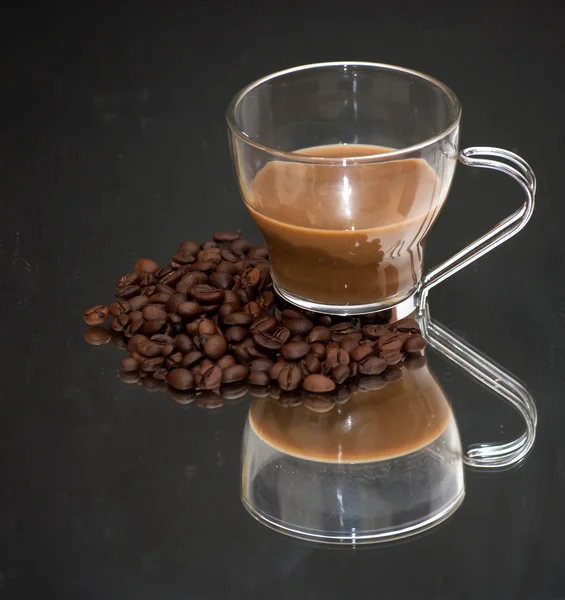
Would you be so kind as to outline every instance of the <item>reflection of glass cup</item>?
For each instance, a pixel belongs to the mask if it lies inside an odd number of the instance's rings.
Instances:
[[[530,219],[536,182],[529,166],[513,153],[493,148],[471,148],[458,153],[458,138],[461,107],[455,95],[445,85],[430,77],[407,69],[371,63],[326,63],[298,67],[270,75],[249,85],[234,98],[227,114],[236,169],[244,200],[269,247],[272,276],[279,293],[290,302],[307,309],[336,314],[359,314],[395,308],[391,318],[402,318],[412,311],[425,291],[518,231]],[[500,170],[514,177],[523,187],[528,198],[520,210],[423,277],[423,243],[446,198],[458,159],[464,164]]]

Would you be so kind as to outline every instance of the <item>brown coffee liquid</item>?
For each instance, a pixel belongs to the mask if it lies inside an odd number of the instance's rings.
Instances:
[[[444,200],[438,179],[426,162],[420,159],[406,159],[377,163],[345,166],[272,161],[259,171],[245,193],[247,204],[269,247],[271,266],[275,282],[293,295],[324,304],[348,305],[375,303],[386,299],[392,303],[408,295],[420,279],[422,267],[422,241],[439,211]],[[330,145],[304,149],[298,153],[335,158],[372,155],[390,151],[382,147],[362,145]]]
[[[402,379],[379,390],[355,393],[347,403],[335,406],[331,411],[323,414],[315,413],[302,406],[292,408],[286,407],[271,399],[258,399],[252,405],[249,416],[251,425],[261,439],[282,452],[305,459],[328,462],[369,462],[393,458],[413,452],[429,444],[444,432],[452,416],[451,408],[441,387],[426,366],[413,371],[406,371]]]

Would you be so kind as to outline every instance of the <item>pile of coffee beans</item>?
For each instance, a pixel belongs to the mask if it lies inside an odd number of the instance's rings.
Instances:
[[[153,381],[156,387],[169,389],[178,401],[202,396],[200,403],[211,408],[222,404],[222,396],[248,391],[257,396],[283,393],[295,403],[302,400],[313,409],[325,398],[343,399],[359,381],[373,388],[402,378],[402,367],[417,368],[426,362],[422,354],[426,344],[414,319],[405,319],[392,325],[377,324],[373,316],[360,319],[336,318],[291,308],[274,295],[266,248],[253,245],[236,232],[217,232],[212,240],[199,244],[191,241],[183,242],[167,266],[160,268],[156,262],[147,258],[138,259],[132,272],[124,275],[116,282],[115,301],[108,305],[96,305],[84,312],[84,321],[90,326],[84,337],[90,344],[101,345],[112,339],[130,354],[121,361],[122,379],[132,383]],[[111,316],[110,331],[101,326]]]

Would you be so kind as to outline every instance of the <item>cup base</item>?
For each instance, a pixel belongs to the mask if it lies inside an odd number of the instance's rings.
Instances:
[[[410,292],[408,296],[404,296],[400,298],[395,303],[395,299],[387,303],[379,302],[355,305],[336,305],[316,303],[301,297],[293,295],[282,288],[273,280],[273,285],[276,292],[280,297],[289,303],[301,309],[323,314],[335,316],[347,316],[376,315],[377,321],[385,324],[392,323],[407,317],[414,313],[419,307],[419,288],[416,288]]]

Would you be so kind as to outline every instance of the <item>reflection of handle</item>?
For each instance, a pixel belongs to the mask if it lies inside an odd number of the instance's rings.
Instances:
[[[487,357],[481,354],[440,325],[430,320],[427,304],[421,316],[422,330],[430,345],[467,372],[475,379],[492,390],[516,408],[525,422],[526,430],[519,438],[510,442],[500,444],[490,443],[472,444],[465,453],[464,460],[466,465],[479,468],[507,468],[517,464],[524,459],[533,446],[536,434],[537,420],[537,413],[534,401],[527,389],[509,373],[491,362]]]
[[[509,151],[492,147],[471,147],[462,151],[459,156],[460,162],[469,166],[497,170],[509,175],[521,185],[526,195],[526,201],[519,209],[507,217],[486,233],[455,253],[449,258],[433,268],[424,276],[421,289],[421,306],[425,305],[428,292],[431,288],[502,243],[522,229],[529,220],[533,212],[536,187],[536,182],[534,173],[530,166],[519,156]],[[497,158],[507,161],[495,160]]]

